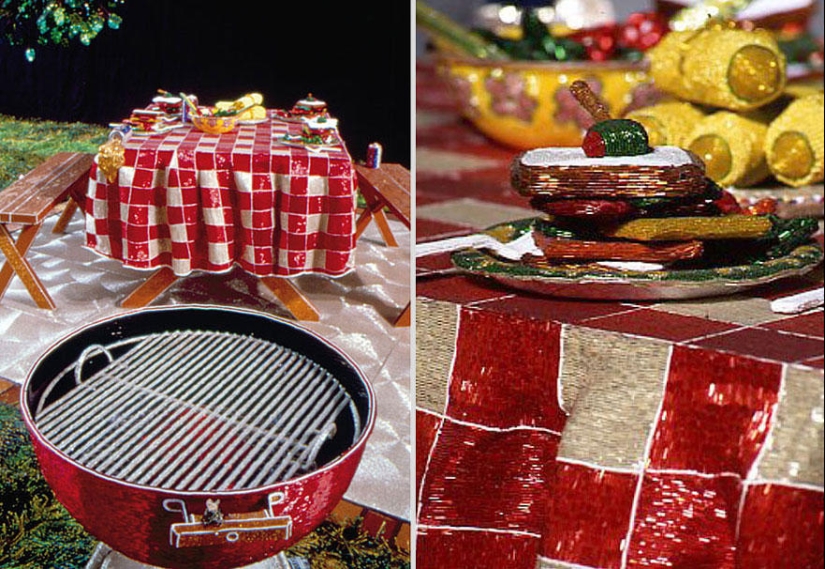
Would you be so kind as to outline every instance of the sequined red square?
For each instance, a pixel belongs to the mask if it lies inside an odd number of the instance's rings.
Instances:
[[[704,473],[736,473],[745,478],[763,444],[774,413],[781,379],[781,365],[728,354],[675,345],[672,354],[668,379],[660,419],[657,425],[650,454],[650,469],[694,470]]]
[[[538,538],[529,535],[471,530],[460,531],[428,528],[419,528],[416,541],[416,569],[444,569],[448,568],[465,569],[473,568],[498,569],[535,569],[535,563]]]
[[[632,506],[638,481],[638,475],[600,470],[587,466],[558,462],[554,476],[551,480],[547,524],[544,531],[540,553],[543,557],[591,567],[614,569],[621,567],[622,550],[630,528]]]
[[[701,477],[694,475],[672,474],[648,474],[644,477],[628,552],[628,567],[653,567],[662,566],[694,568],[734,569],[735,535],[735,524],[742,484],[737,476],[715,477]],[[666,559],[670,565],[661,565]]]
[[[415,447],[416,457],[416,494],[420,489],[420,485],[437,432],[441,419],[435,415],[419,409],[416,412],[416,443]]]
[[[434,526],[451,526],[523,531],[538,533],[543,525],[542,516],[545,510],[547,466],[553,462],[557,449],[557,436],[545,432],[528,429],[496,431],[456,423],[446,418],[423,480],[422,502],[419,523]]]
[[[559,371],[561,326],[556,323],[485,311],[461,309],[457,345],[450,387],[447,415],[457,419],[502,428],[527,425],[545,428],[560,432],[564,425],[565,415],[558,402],[557,384]]]
[[[825,556],[823,552],[823,491],[773,484],[761,484],[749,487],[742,512],[739,533],[738,567],[745,569],[781,569],[822,568],[825,564]]]

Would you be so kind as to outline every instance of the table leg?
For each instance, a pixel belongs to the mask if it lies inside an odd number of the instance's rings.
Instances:
[[[308,300],[287,278],[277,277],[260,277],[260,281],[284,304],[289,312],[299,321],[318,321],[320,318],[317,311]]]
[[[178,278],[170,267],[163,267],[154,273],[142,284],[129,295],[126,299],[121,302],[121,307],[126,308],[141,308],[146,306],[178,280]]]
[[[406,306],[396,319],[394,323],[394,327],[409,327],[411,322],[411,305],[409,302]]]
[[[35,273],[29,262],[24,258],[42,224],[38,224],[25,226],[16,244],[5,224],[0,224],[0,249],[6,257],[6,261],[0,271],[0,299],[5,292],[11,279],[12,272],[19,276],[38,307],[45,309],[54,309],[56,305]]]

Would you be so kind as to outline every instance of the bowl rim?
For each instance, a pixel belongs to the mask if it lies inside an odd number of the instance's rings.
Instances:
[[[565,62],[541,60],[504,60],[476,58],[456,54],[440,53],[434,53],[435,64],[458,65],[467,65],[485,68],[502,68],[522,70],[579,71],[608,70],[617,71],[650,71],[650,62],[648,58],[635,62],[616,60],[599,62],[589,61],[571,61]]]

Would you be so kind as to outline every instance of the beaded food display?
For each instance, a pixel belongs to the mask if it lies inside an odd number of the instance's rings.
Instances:
[[[655,263],[662,266],[708,266],[748,261],[760,256],[767,259],[781,257],[808,240],[818,227],[816,221],[807,219],[783,220],[762,212],[743,210],[732,196],[707,177],[703,164],[691,152],[675,147],[650,147],[645,127],[637,121],[610,119],[604,105],[586,83],[577,80],[570,88],[579,103],[592,114],[596,123],[586,134],[581,148],[545,148],[524,152],[514,160],[511,173],[513,185],[520,193],[531,198],[531,206],[550,216],[533,226],[534,239],[544,257],[528,256],[522,260],[527,264],[612,261]]]
[[[625,118],[637,120],[650,129],[654,144],[677,144],[692,151],[706,163],[708,176],[723,186],[747,189],[772,177],[786,186],[798,187],[821,182],[825,171],[823,164],[823,107],[821,89],[796,85],[789,81],[786,54],[776,37],[767,31],[738,29],[733,23],[713,22],[701,29],[681,32],[671,32],[648,53],[651,64],[651,74],[657,87],[677,100],[631,111]]]

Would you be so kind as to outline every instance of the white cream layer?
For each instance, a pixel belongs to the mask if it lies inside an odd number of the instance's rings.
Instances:
[[[694,160],[691,154],[683,149],[672,146],[654,147],[653,152],[644,155],[594,158],[587,157],[581,147],[567,147],[539,148],[525,152],[521,159],[521,165],[543,167],[552,166],[650,166],[676,167],[693,164]]]

